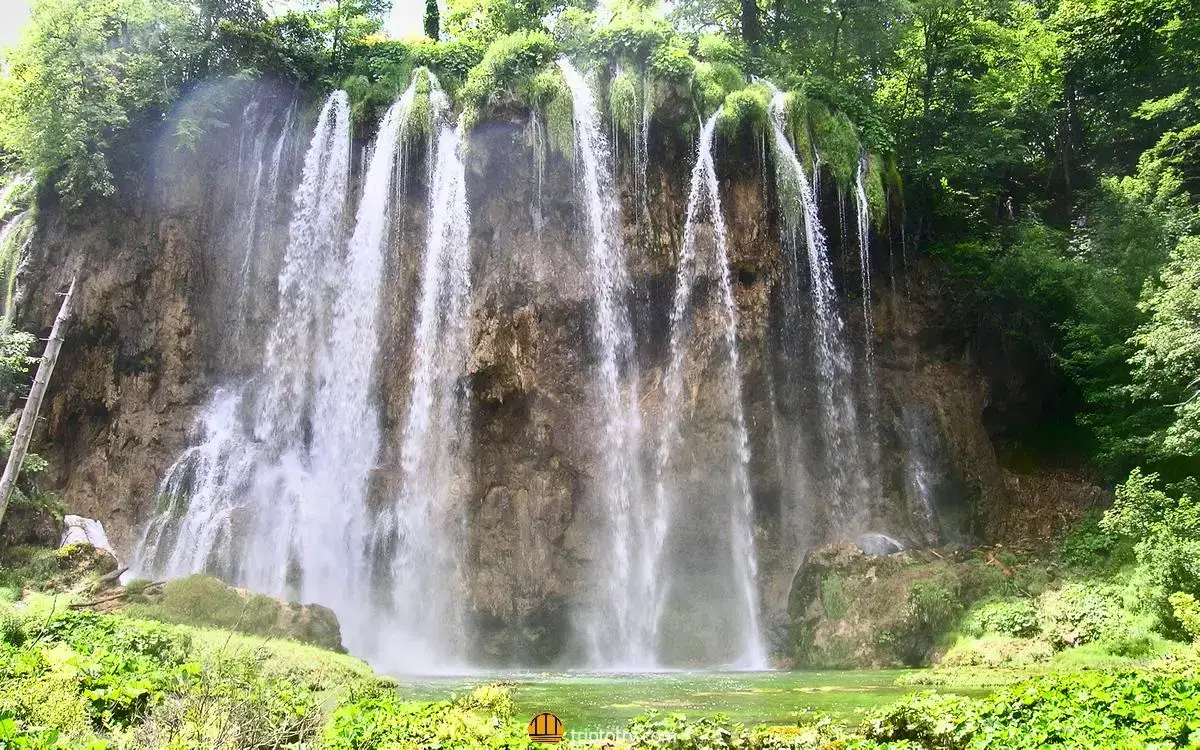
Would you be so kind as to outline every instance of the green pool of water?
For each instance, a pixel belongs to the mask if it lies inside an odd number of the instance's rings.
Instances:
[[[818,710],[845,721],[855,722],[862,710],[886,705],[914,688],[895,686],[895,679],[908,672],[896,670],[816,672],[687,672],[628,675],[603,674],[513,673],[473,677],[401,679],[401,692],[407,697],[426,700],[443,699],[468,692],[476,686],[497,680],[512,683],[519,717],[525,720],[544,710],[557,714],[570,732],[599,733],[623,731],[629,719],[653,708],[665,713],[682,713],[691,718],[721,714],[747,725],[793,723],[798,712]]]

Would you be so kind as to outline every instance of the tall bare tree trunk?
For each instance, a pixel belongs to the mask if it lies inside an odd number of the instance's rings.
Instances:
[[[751,54],[756,56],[759,51],[762,31],[757,0],[740,0],[742,38]]]
[[[39,410],[63,342],[63,329],[69,316],[76,281],[73,277],[55,320],[15,434],[5,470],[0,480],[0,524],[2,524],[21,466],[26,455]]]

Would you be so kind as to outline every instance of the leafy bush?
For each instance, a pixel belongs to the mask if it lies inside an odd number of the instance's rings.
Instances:
[[[506,90],[515,90],[521,79],[531,76],[541,67],[551,62],[557,50],[553,39],[544,32],[530,32],[521,30],[504,36],[491,43],[480,63],[472,68],[463,87],[459,91],[459,97],[467,114],[468,123],[473,124],[485,113],[493,96]]]
[[[718,129],[728,138],[735,138],[743,127],[748,127],[755,133],[761,134],[768,126],[768,116],[769,96],[764,88],[756,85],[731,93],[725,98],[718,122]]]
[[[1113,507],[1106,513],[1100,525],[1104,529],[1134,541],[1134,550],[1139,568],[1144,572],[1149,589],[1144,598],[1159,618],[1161,628],[1166,635],[1178,638],[1187,636],[1183,624],[1176,616],[1169,598],[1176,591],[1200,597],[1200,500],[1187,488],[1176,498],[1158,488],[1158,474],[1146,475],[1135,469],[1124,484],[1118,487]]]
[[[711,34],[701,35],[697,41],[697,57],[706,62],[727,63],[740,66],[744,62],[745,53],[740,44],[736,43],[727,37]]]
[[[710,115],[720,107],[730,93],[744,88],[745,82],[739,69],[732,64],[720,62],[702,62],[695,66],[693,80],[693,97],[701,113],[706,117]]]
[[[687,48],[680,40],[673,39],[655,49],[650,58],[650,70],[653,75],[660,80],[675,83],[681,83],[690,79],[693,74],[696,64],[695,60],[689,55]]]
[[[627,71],[614,76],[611,80],[609,86],[609,108],[613,123],[624,133],[632,133],[636,132],[641,116],[641,109],[639,105],[641,94],[641,83],[633,73]]]
[[[630,64],[636,65],[649,58],[652,52],[676,38],[676,32],[670,23],[646,9],[635,4],[626,4],[619,8],[611,22],[596,29],[589,40],[589,50],[595,55],[615,62],[623,60]]]
[[[1124,631],[1126,625],[1124,613],[1119,598],[1109,587],[1096,583],[1073,583],[1066,583],[1062,588],[1045,592],[1039,599],[1040,626],[1050,643],[1056,648],[1082,645],[1118,636]]]
[[[841,112],[833,113],[822,101],[809,101],[807,109],[813,144],[823,163],[827,166],[837,182],[843,186],[853,185],[857,171],[861,148],[858,137],[853,125],[845,114]]]
[[[403,701],[392,691],[375,693],[343,704],[334,711],[323,731],[323,746],[331,750],[363,750],[382,747],[438,747],[447,750],[467,750],[479,747],[504,748],[535,748],[522,727],[512,724],[494,725],[490,717],[469,708],[447,702],[426,703]]]
[[[1106,560],[1114,552],[1118,540],[1101,526],[1101,514],[1089,513],[1073,526],[1064,538],[1062,545],[1062,558],[1068,564],[1080,567],[1090,567]]]
[[[964,631],[976,637],[991,633],[993,634],[1016,637],[1026,637],[1034,635],[1038,630],[1037,610],[1031,602],[1023,599],[986,602],[976,606],[968,613],[963,625]]]
[[[1176,592],[1167,598],[1173,609],[1173,614],[1185,632],[1195,641],[1200,641],[1200,605],[1195,596],[1182,592]]]
[[[1038,678],[1006,688],[983,700],[925,693],[910,696],[870,716],[862,728],[867,738],[887,742],[908,741],[932,750],[957,750],[967,748],[1003,748],[1011,750],[1042,748],[1115,747],[1186,747],[1200,739],[1194,719],[1200,713],[1200,684],[1194,676],[1131,672],[1121,673],[1082,672]]]
[[[955,593],[934,580],[921,580],[912,584],[908,593],[904,617],[900,623],[877,636],[877,645],[889,651],[895,658],[908,665],[916,665],[925,661],[934,645],[946,635],[962,613],[962,605]]]

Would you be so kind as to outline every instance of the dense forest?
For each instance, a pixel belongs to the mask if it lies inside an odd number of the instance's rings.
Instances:
[[[985,697],[911,696],[852,730],[808,716],[785,738],[715,722],[652,717],[635,720],[628,740],[633,747],[1198,747],[1196,654],[1184,646],[1200,635],[1200,0],[682,0],[664,4],[634,0],[426,0],[421,38],[391,39],[383,32],[388,0],[313,0],[296,9],[270,13],[259,0],[37,0],[19,44],[4,52],[0,82],[0,220],[0,277],[4,285],[0,390],[10,411],[28,390],[38,326],[13,320],[22,254],[40,216],[62,212],[79,217],[144,190],[141,159],[166,125],[172,150],[193,154],[204,139],[236,125],[235,86],[209,87],[210,81],[271,82],[317,102],[336,89],[347,92],[354,136],[365,142],[420,69],[437,78],[462,129],[523,107],[545,113],[549,147],[572,152],[571,95],[554,61],[563,55],[596,72],[613,134],[633,137],[642,117],[678,122],[689,139],[717,109],[719,134],[767,143],[772,85],[789,93],[789,138],[815,143],[821,164],[837,184],[851,190],[862,160],[873,179],[868,199],[893,290],[929,283],[941,307],[939,342],[988,375],[992,401],[984,423],[1005,466],[1063,467],[1083,472],[1112,493],[1111,505],[1058,532],[1051,557],[987,562],[1008,577],[1051,566],[1084,601],[1087,587],[1109,587],[1137,627],[1105,656],[1165,659],[1151,667],[1126,661],[1104,672],[1047,675]],[[177,612],[146,602],[139,580],[132,601],[166,626],[31,606],[26,614],[0,612],[0,747],[523,747],[526,743],[503,685],[445,703],[404,703],[363,666],[298,651],[235,659],[194,623],[247,631],[240,614],[213,622],[181,586]],[[1086,622],[1100,610],[1081,605],[1064,637],[1042,622],[1058,617],[1022,584],[1001,582],[1008,598],[983,607],[940,601],[937,587],[913,588],[910,616],[922,633],[919,663],[944,645],[943,634],[976,632],[972,647],[986,651],[989,634],[1088,643]],[[36,559],[0,571],[15,600],[40,575],[47,590],[78,574],[76,561]],[[43,674],[57,690],[70,681],[70,717],[29,709],[49,695],[29,686]],[[30,453],[15,495],[26,503],[48,496],[37,483],[46,461]],[[228,685],[200,676],[200,662],[227,671]],[[1009,683],[1029,676],[1026,662],[1004,663]],[[16,427],[11,419],[0,433],[7,453]]]

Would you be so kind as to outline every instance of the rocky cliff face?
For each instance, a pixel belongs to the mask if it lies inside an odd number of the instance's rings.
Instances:
[[[68,510],[103,519],[117,551],[127,556],[157,503],[156,490],[165,470],[187,446],[197,412],[220,383],[252,372],[276,303],[275,277],[286,236],[289,187],[266,215],[247,305],[238,282],[247,270],[237,204],[252,118],[203,142],[194,153],[178,150],[169,137],[148,149],[140,176],[111,199],[72,213],[44,201],[33,253],[22,273],[22,325],[46,330],[55,312],[55,293],[76,272],[83,281],[78,310],[53,382],[39,442]],[[591,310],[572,161],[552,153],[540,164],[524,113],[479,125],[471,135],[466,164],[473,261],[472,352],[464,381],[470,392],[470,468],[460,495],[467,536],[462,562],[477,661],[543,664],[569,652],[570,613],[591,595],[587,572],[605,551],[593,530],[602,525],[596,433],[602,424],[586,377],[594,359],[587,344]],[[905,267],[889,236],[874,237],[876,388],[875,414],[882,477],[869,528],[919,545],[994,534],[1015,491],[998,462],[981,417],[989,398],[984,380],[962,356],[939,346],[937,289],[916,259]],[[786,649],[788,591],[803,555],[830,533],[819,476],[797,456],[817,453],[820,429],[807,385],[797,391],[789,418],[810,445],[780,450],[776,384],[787,381],[772,347],[784,280],[775,197],[756,135],[719,141],[718,165],[737,307],[763,604],[776,648]],[[653,123],[646,192],[637,191],[629,155],[620,150],[623,239],[629,250],[643,411],[650,423],[660,414],[670,299],[683,228],[693,144],[676,123]],[[386,270],[377,394],[385,437],[372,492],[394,493],[408,377],[417,257],[427,197],[425,154],[413,148]],[[702,467],[725,428],[712,373],[719,363],[717,319],[700,311],[695,322],[697,347],[684,374],[691,465]],[[681,574],[703,576],[702,556],[688,557],[728,536],[728,521],[706,511],[707,476],[699,469],[684,481],[690,503],[672,556]],[[856,315],[858,262],[838,224],[838,193],[827,178],[822,211],[830,230],[850,339],[856,352],[864,345],[862,318]],[[666,626],[667,639],[686,628],[722,638],[719,612],[709,624],[693,611]],[[279,180],[294,185],[297,157],[311,128],[298,125]],[[681,637],[675,658],[685,663],[709,647]],[[272,93],[258,104],[279,111],[288,101]],[[917,466],[928,481],[919,488],[912,477]]]

